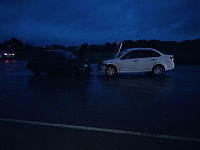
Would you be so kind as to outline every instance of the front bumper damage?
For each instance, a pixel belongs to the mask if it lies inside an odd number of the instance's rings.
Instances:
[[[105,70],[107,65],[102,62],[104,61],[99,61],[97,64],[97,70],[102,73],[105,73]]]

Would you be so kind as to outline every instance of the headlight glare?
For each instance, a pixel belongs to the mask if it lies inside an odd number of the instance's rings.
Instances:
[[[85,69],[86,67],[90,67],[86,64],[84,64]]]

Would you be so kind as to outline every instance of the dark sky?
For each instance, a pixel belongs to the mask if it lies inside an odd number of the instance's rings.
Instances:
[[[117,40],[121,41],[126,40],[139,40],[143,39],[150,40],[152,39],[170,41],[176,41],[191,40],[200,38],[200,0],[1,0],[0,5],[0,43],[13,37],[21,40],[25,43],[28,42],[31,44],[42,46],[57,44],[68,46],[78,46],[84,43],[93,44],[105,44],[105,42],[114,42]]]

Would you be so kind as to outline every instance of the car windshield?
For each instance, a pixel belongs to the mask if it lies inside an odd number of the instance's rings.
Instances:
[[[117,57],[118,58],[119,58],[129,51],[130,50],[125,50],[121,52],[120,52]]]
[[[79,59],[71,53],[72,52],[64,51],[63,53],[63,57],[64,56],[69,59]]]

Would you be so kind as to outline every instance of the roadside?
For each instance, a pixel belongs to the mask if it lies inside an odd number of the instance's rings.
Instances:
[[[127,135],[110,133],[90,131],[86,130],[67,129],[65,128],[49,127],[37,125],[32,125],[16,123],[0,122],[0,127],[1,135],[0,133],[1,149],[5,150],[12,149],[18,149],[22,150],[33,149],[45,149],[52,150],[57,149],[57,150],[61,149],[77,150],[77,149],[82,150],[87,150],[91,149],[100,150],[130,150],[134,149],[145,150],[149,149],[150,150],[194,150],[199,150],[200,146],[200,142],[193,142],[178,140],[173,140],[157,138],[138,136]]]

